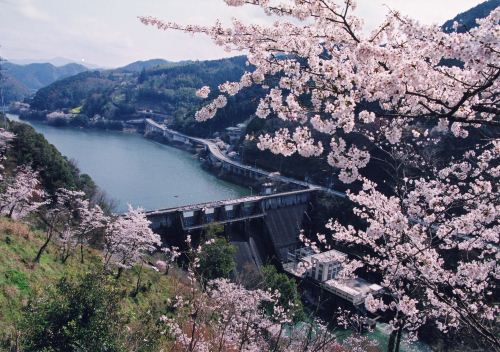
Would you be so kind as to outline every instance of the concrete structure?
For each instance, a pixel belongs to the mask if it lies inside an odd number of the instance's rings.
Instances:
[[[364,304],[365,297],[369,294],[377,295],[382,292],[383,288],[379,285],[370,283],[362,278],[357,277],[346,279],[338,279],[338,274],[342,269],[342,264],[347,258],[347,254],[336,250],[331,250],[320,253],[313,253],[311,248],[305,247],[292,252],[288,256],[289,262],[283,265],[284,270],[290,274],[298,278],[309,278],[316,282],[325,290],[352,303],[355,306]]]
[[[297,205],[307,205],[310,200],[311,194],[314,190],[302,190],[277,194],[257,196],[251,196],[235,199],[196,204],[150,211],[146,212],[146,216],[152,222],[151,226],[153,230],[157,230],[163,227],[169,227],[173,224],[174,220],[180,217],[183,230],[188,231],[202,228],[211,223],[216,222],[222,224],[233,223],[258,218],[263,218],[269,210],[291,207]]]
[[[149,135],[155,133],[163,135],[163,133],[166,127],[163,125],[149,118],[148,118],[144,120],[145,124],[145,135]]]
[[[347,259],[347,254],[334,250],[313,254],[310,247],[305,247],[295,251],[301,254],[295,255],[294,262],[301,262],[306,270],[305,275],[317,281],[324,282],[336,278],[342,267],[341,263]],[[289,254],[289,258],[294,256]]]
[[[296,249],[299,244],[298,238],[303,225],[303,221],[312,196],[318,190],[300,190],[277,194],[243,197],[243,198],[190,205],[146,212],[146,216],[151,222],[151,229],[161,235],[164,243],[182,243],[187,233],[198,234],[209,224],[216,223],[223,225],[230,242],[235,245],[236,249],[235,259],[240,270],[250,263],[256,269],[273,257],[281,262],[285,261],[287,253]]]
[[[345,280],[329,280],[321,284],[324,289],[352,303],[356,306],[359,305],[364,305],[365,298],[369,293],[375,296],[381,293],[383,289],[380,285],[371,283],[359,277],[349,279]]]
[[[163,137],[167,140],[172,143],[178,143],[183,144],[192,145],[196,139],[183,134],[173,130],[168,129],[167,127],[153,120],[148,118],[149,119],[145,119],[145,136],[152,135],[159,135]]]
[[[267,182],[261,185],[261,194],[264,195],[269,195],[273,194],[277,192],[277,189],[275,184],[271,182]]]

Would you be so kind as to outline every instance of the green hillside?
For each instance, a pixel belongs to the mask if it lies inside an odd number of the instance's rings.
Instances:
[[[228,105],[218,113],[214,119],[203,123],[197,123],[194,119],[194,114],[204,102],[195,95],[196,90],[205,85],[210,86],[213,92],[217,90],[218,85],[227,81],[238,81],[243,73],[252,68],[246,66],[246,58],[241,56],[222,60],[172,63],[160,60],[155,60],[134,63],[123,68],[100,72],[85,72],[56,82],[38,91],[31,102],[32,112],[23,117],[34,119],[45,119],[46,114],[58,110],[73,112],[78,108],[79,116],[72,121],[72,125],[100,127],[109,127],[110,121],[125,121],[143,117],[142,111],[149,110],[166,117],[172,127],[187,133],[200,136],[207,136],[214,132],[247,120],[254,114],[261,91],[256,87],[247,89],[240,94],[230,99]],[[94,123],[100,119],[101,123]]]
[[[2,62],[0,66],[1,73],[4,77],[1,83],[3,86],[5,103],[9,103],[13,101],[20,101],[30,96],[39,89],[49,85],[58,80],[78,74],[87,70],[87,68],[81,65],[73,63],[57,67],[49,63],[36,63],[25,65],[20,65],[7,62]]]
[[[87,68],[81,65],[73,63],[58,67],[55,66],[49,63],[35,63],[27,65],[18,65],[8,62],[3,65],[6,74],[13,77],[24,85],[28,90],[35,91],[52,83],[60,79],[74,75],[87,70]]]
[[[71,257],[65,264],[61,263],[58,247],[52,242],[38,265],[34,265],[32,261],[43,241],[43,232],[18,222],[0,217],[0,350],[7,350],[23,321],[23,315],[31,300],[38,299],[48,294],[63,277],[72,280],[79,280],[87,273],[96,273],[100,270],[102,261],[99,251],[86,247],[84,254],[85,259],[83,265],[77,257]],[[136,290],[137,268],[125,271],[120,279],[112,282],[119,293],[120,300],[117,309],[131,328],[140,326],[144,327],[143,315],[147,312],[151,313],[165,306],[173,275],[166,276],[149,269],[143,269],[140,288],[137,295],[131,294]]]

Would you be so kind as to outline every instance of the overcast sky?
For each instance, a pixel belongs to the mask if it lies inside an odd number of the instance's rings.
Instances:
[[[187,34],[171,32],[161,32],[153,28],[142,25],[136,18],[140,15],[152,15],[165,19],[181,23],[212,24],[217,18],[228,24],[232,16],[250,23],[264,23],[272,21],[257,8],[247,6],[236,8],[226,6],[222,0],[0,0],[0,56],[11,60],[28,59],[38,60],[62,57],[78,61],[82,60],[105,67],[118,67],[137,60],[160,58],[175,61],[187,59],[212,59],[230,55],[215,46],[204,37],[193,37]],[[358,0],[358,14],[365,20],[367,27],[373,27],[382,20],[388,6],[428,24],[440,24],[460,13],[480,3],[482,0]]]

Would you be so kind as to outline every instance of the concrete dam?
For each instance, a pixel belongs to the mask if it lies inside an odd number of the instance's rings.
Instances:
[[[161,235],[163,242],[175,245],[182,244],[187,234],[198,236],[210,223],[217,223],[224,226],[225,235],[236,248],[235,257],[239,273],[246,266],[258,267],[270,261],[281,263],[285,261],[289,252],[294,250],[300,246],[298,238],[300,231],[307,220],[307,213],[316,190],[308,189],[276,194],[252,196],[229,200],[190,205],[146,212],[146,216],[151,222],[152,229]]]

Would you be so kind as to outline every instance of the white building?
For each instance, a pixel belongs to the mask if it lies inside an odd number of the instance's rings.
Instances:
[[[356,305],[363,304],[365,299],[368,294],[376,294],[381,292],[383,288],[379,285],[370,283],[362,278],[357,277],[346,279],[338,279],[337,276],[342,269],[342,264],[347,258],[347,254],[336,250],[331,250],[324,252],[315,254],[310,247],[305,247],[288,254],[290,262],[283,265],[285,271],[297,277],[302,278],[308,277],[318,282],[321,287],[330,292]]]

